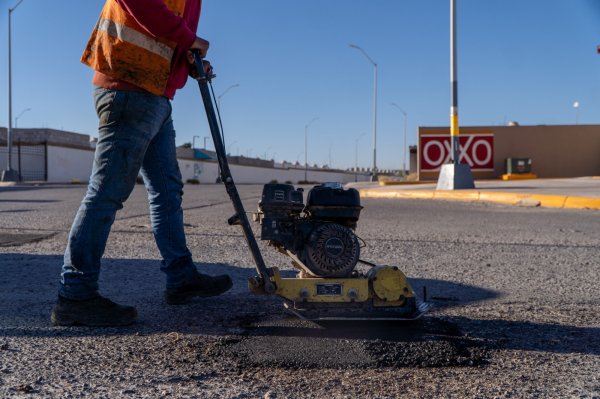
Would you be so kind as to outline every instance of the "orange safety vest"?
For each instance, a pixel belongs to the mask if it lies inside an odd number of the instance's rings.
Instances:
[[[115,0],[107,0],[82,56],[81,62],[100,72],[117,79],[131,83],[157,95],[163,95],[166,87],[171,68],[171,61],[177,43],[160,38],[153,37],[136,22],[133,17],[123,10]],[[166,6],[175,14],[179,16],[183,15],[186,0],[163,0]]]

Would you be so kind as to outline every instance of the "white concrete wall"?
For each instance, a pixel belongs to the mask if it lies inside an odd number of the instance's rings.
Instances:
[[[190,179],[197,179],[201,183],[215,183],[216,179],[218,176],[218,165],[214,162],[203,162],[184,159],[178,159],[178,161],[182,176],[184,182]]]
[[[92,149],[87,150],[50,146],[48,148],[48,182],[70,182],[75,181],[88,182],[91,172],[94,153]],[[288,168],[269,168],[231,164],[230,169],[235,182],[242,184],[263,184],[275,180],[281,183],[289,181],[295,184],[304,179],[304,169]],[[178,161],[184,183],[189,179],[198,179],[200,183],[206,184],[215,183],[218,176],[218,166],[216,162],[196,161],[185,159],[179,159]],[[320,170],[308,170],[307,176],[309,181],[322,182],[334,181],[344,183],[355,181],[355,177],[360,181],[368,181],[369,174],[355,174],[351,172],[347,172]]]
[[[0,171],[4,170],[7,168],[8,164],[8,150],[6,147],[2,147],[1,149],[0,147]],[[11,153],[12,153],[11,164],[11,169],[16,170],[18,169],[18,163],[17,152],[16,147],[13,146]]]
[[[289,168],[270,168],[231,164],[230,168],[234,181],[241,184],[264,184],[274,180],[283,183],[288,181],[296,184],[305,178],[305,173],[304,169]],[[183,181],[196,178],[200,183],[214,183],[218,176],[218,168],[216,162],[184,160],[179,159],[179,163],[182,174]],[[368,174],[355,174],[351,172],[347,172],[320,170],[308,170],[307,177],[308,181],[325,182],[331,181],[345,183],[357,181],[368,181],[370,177]]]
[[[74,181],[87,182],[90,178],[93,163],[94,153],[93,149],[88,150],[60,147],[48,145],[48,157],[47,162],[48,168],[47,173],[48,177],[46,181],[56,183],[70,182]]]

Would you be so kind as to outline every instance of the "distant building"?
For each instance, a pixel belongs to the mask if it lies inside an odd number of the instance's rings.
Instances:
[[[498,178],[506,172],[506,163],[508,158],[531,159],[533,172],[539,177],[548,178],[589,176],[600,175],[600,125],[546,125],[524,126],[514,122],[509,126],[476,126],[460,127],[461,156],[460,163],[469,163],[475,178]],[[437,180],[441,166],[450,161],[450,136],[448,127],[419,127],[418,134],[417,169],[419,180]]]

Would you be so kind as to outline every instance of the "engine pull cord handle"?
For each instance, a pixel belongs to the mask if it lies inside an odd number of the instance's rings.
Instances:
[[[215,111],[214,100],[214,96],[209,89],[209,84],[214,75],[208,76],[204,69],[202,57],[198,50],[192,50],[194,58],[197,76],[195,78],[198,82],[199,87],[203,101],[221,173],[221,179],[232,202],[236,213],[235,217],[238,224],[242,227],[246,241],[249,247],[255,263],[260,279],[258,282],[254,279],[249,280],[251,284],[262,286],[265,293],[273,295],[276,291],[276,285],[271,281],[269,271],[266,266],[244,208],[230,171],[218,121]]]

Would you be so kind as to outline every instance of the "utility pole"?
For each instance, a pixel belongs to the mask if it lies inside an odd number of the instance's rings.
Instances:
[[[12,12],[20,5],[23,0],[19,0],[16,5],[8,10],[8,115],[7,138],[7,166],[6,170],[2,171],[1,181],[8,182],[16,182],[20,180],[19,172],[12,169],[12,59],[11,20]]]

